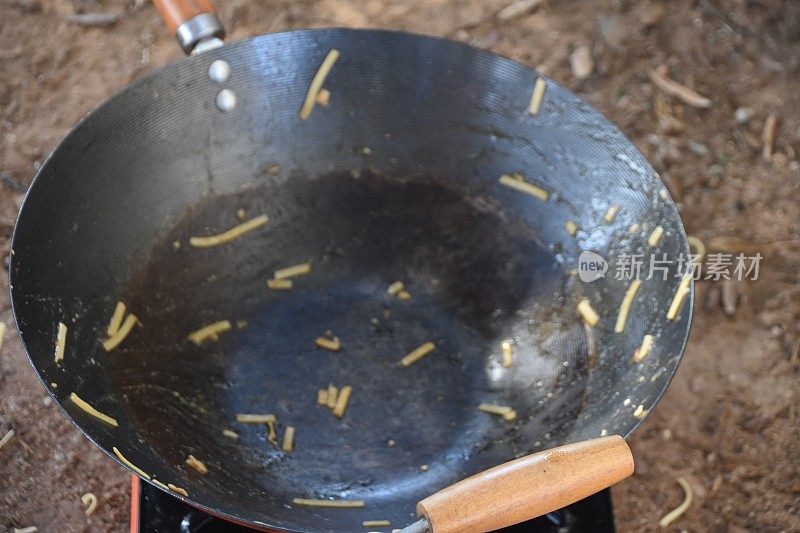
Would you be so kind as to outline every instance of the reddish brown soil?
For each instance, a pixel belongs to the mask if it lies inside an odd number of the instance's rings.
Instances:
[[[800,163],[800,90],[800,2],[775,0],[551,1],[530,14],[499,25],[492,16],[510,0],[408,0],[400,3],[386,0],[228,0],[221,12],[232,40],[283,29],[312,26],[371,26],[410,30],[464,40],[541,69],[594,103],[629,135],[662,174],[679,202],[688,232],[703,238],[738,236],[765,254],[760,280],[735,284],[738,303],[734,316],[725,315],[719,303],[720,283],[701,282],[696,307],[696,319],[684,361],[667,395],[631,441],[638,464],[635,476],[614,489],[619,531],[656,531],[658,519],[683,498],[675,479],[684,476],[695,490],[695,504],[670,529],[676,531],[800,531],[800,433],[797,426],[800,320],[800,202]],[[0,0],[0,193],[0,257],[9,253],[9,239],[22,194],[14,185],[27,185],[44,157],[84,114],[131,81],[181,56],[149,3],[109,0]],[[17,436],[0,451],[0,529],[36,525],[43,531],[120,531],[127,527],[128,481],[126,473],[89,444],[49,401],[22,352],[9,309],[6,271],[0,268],[0,318],[9,328],[0,358],[0,434],[13,427]],[[664,63],[671,77],[709,97],[714,105],[705,111],[691,108],[655,90],[646,73]],[[123,18],[112,26],[91,29],[68,24],[67,15],[98,10],[123,12]],[[581,44],[589,47],[596,66],[588,78],[579,82],[570,69],[570,53]],[[775,155],[766,160],[761,156],[761,129],[771,112],[779,117]],[[85,517],[79,496],[89,490],[97,495],[101,504],[91,517]],[[738,124],[733,113],[739,106],[751,109],[749,121]]]

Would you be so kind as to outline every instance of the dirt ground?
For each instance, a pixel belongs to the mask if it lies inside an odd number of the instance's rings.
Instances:
[[[379,27],[410,30],[471,42],[546,72],[593,103],[626,133],[657,167],[680,205],[688,232],[707,241],[727,235],[743,240],[733,248],[764,254],[759,280],[729,285],[738,305],[731,316],[720,305],[721,282],[700,282],[691,337],[681,368],[665,397],[632,440],[638,472],[613,490],[619,531],[656,531],[658,519],[681,501],[683,494],[675,478],[685,477],[694,489],[695,501],[687,513],[668,528],[674,531],[800,531],[800,431],[797,423],[800,332],[800,165],[797,154],[800,149],[800,2],[790,0],[552,1],[502,24],[494,16],[510,0],[318,0],[225,0],[221,12],[231,40],[287,28],[331,26]],[[182,56],[150,4],[141,0],[0,0],[0,257],[8,256],[10,236],[24,190],[45,156],[82,116],[127,83]],[[129,479],[125,472],[94,448],[52,405],[29,365],[17,337],[9,307],[6,269],[0,269],[0,318],[8,327],[0,358],[0,435],[12,427],[17,434],[0,452],[0,529],[37,525],[40,531],[121,531],[127,528]],[[658,91],[646,74],[663,63],[670,77],[710,98],[712,107],[698,110]],[[121,13],[120,21],[104,27],[84,27],[67,22],[71,14],[98,11]],[[762,129],[770,113],[779,119],[773,156],[762,157]],[[588,76],[579,80],[569,58],[578,47],[587,47],[594,67]],[[93,491],[101,502],[93,516],[85,517],[79,495]]]

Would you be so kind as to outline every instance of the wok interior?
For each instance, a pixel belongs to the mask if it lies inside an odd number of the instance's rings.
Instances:
[[[271,35],[205,54],[141,81],[88,119],[57,151],[31,189],[15,236],[12,269],[15,313],[30,356],[57,399],[74,391],[120,421],[120,428],[107,428],[67,404],[66,410],[102,448],[120,447],[134,464],[165,482],[185,487],[194,503],[246,521],[294,530],[350,530],[363,519],[387,518],[397,527],[412,519],[416,501],[468,475],[537,449],[605,434],[626,434],[638,423],[633,408],[653,405],[679,360],[689,316],[669,325],[663,317],[678,280],[646,281],[625,333],[613,334],[613,323],[627,283],[609,276],[586,285],[570,274],[582,249],[591,248],[609,258],[645,249],[647,235],[630,235],[628,224],[666,228],[663,251],[676,254],[687,247],[676,212],[647,163],[599,114],[553,83],[542,123],[523,114],[534,75],[516,64],[455,44],[399,34],[335,30]],[[323,53],[335,46],[345,58],[326,82],[335,98],[330,107],[315,110],[309,123],[297,123],[296,108]],[[219,56],[230,62],[240,107],[226,115],[213,108],[214,84],[203,76],[208,63]],[[140,317],[141,327],[117,350],[107,355],[98,344],[118,298]],[[189,236],[215,234],[240,222],[239,209],[248,217],[268,214],[269,225],[220,248],[189,248]],[[236,413],[276,413],[280,435],[287,424],[297,428],[296,449],[290,456],[266,441],[266,428],[235,423]],[[315,403],[317,390],[329,384],[354,386],[352,400],[342,421]],[[519,170],[553,193],[546,203],[497,185],[498,175]],[[268,291],[264,282],[279,268],[307,261],[313,269],[289,291]],[[292,497],[365,499],[366,510],[321,510],[292,507]],[[247,323],[198,348],[185,339],[190,331],[222,319]],[[52,333],[58,321],[70,322],[69,353],[62,366],[52,363]],[[475,410],[482,401],[514,406],[520,418],[513,424]],[[584,295],[604,318],[595,330],[587,329],[573,310]],[[632,365],[629,358],[645,333],[656,334],[658,347],[644,364]],[[426,341],[436,342],[436,351],[409,369],[396,364],[402,356]],[[328,331],[343,340],[339,354],[318,350],[313,340]],[[413,297],[407,303],[385,294],[388,284],[403,280]],[[516,361],[510,369],[500,365],[500,342],[512,339]],[[208,464],[210,475],[199,476],[182,463],[190,452]],[[602,224],[602,215],[612,203],[624,206],[615,224]],[[575,220],[583,229],[576,239],[564,230],[564,221]],[[222,436],[225,427],[238,431],[238,441]]]

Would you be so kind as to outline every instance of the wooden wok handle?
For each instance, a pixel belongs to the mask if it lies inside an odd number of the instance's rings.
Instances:
[[[485,532],[509,526],[551,512],[589,496],[631,475],[634,469],[633,457],[625,440],[619,436],[611,436],[562,446],[524,457],[496,467],[459,482],[419,502],[416,512],[427,520],[432,533]]]
[[[224,29],[216,13],[215,7],[211,0],[152,0],[169,29],[174,32],[185,52],[189,54],[200,41],[213,37],[221,39],[224,37]]]

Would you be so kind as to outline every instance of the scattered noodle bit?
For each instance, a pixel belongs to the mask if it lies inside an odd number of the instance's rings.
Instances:
[[[631,234],[635,234],[639,233],[640,230],[641,232],[641,225],[636,223],[633,223],[629,228],[629,233]]]
[[[685,297],[689,294],[690,290],[689,286],[692,280],[692,274],[689,273],[684,275],[679,285],[667,314],[667,319],[672,321],[676,319],[684,301]]]
[[[246,212],[243,208],[239,208],[236,213],[236,217],[240,220],[244,220],[246,217]]]
[[[223,320],[208,325],[201,328],[188,335],[188,339],[194,343],[199,345],[208,340],[217,341],[220,333],[230,330],[232,326],[229,320]]]
[[[515,410],[508,406],[497,405],[493,404],[483,403],[478,406],[478,410],[492,415],[501,416],[505,420],[509,422],[513,421],[517,418],[517,414]]]
[[[633,414],[635,418],[641,419],[648,413],[640,403],[636,409]]]
[[[201,248],[211,247],[223,244],[233,240],[246,234],[268,223],[268,215],[261,215],[234,227],[222,233],[216,235],[195,237],[190,237],[189,244],[194,247]]]
[[[635,279],[631,283],[626,291],[621,304],[618,315],[615,327],[615,333],[621,333],[625,330],[626,324],[630,309],[637,293],[642,283],[639,279]]]
[[[417,348],[401,359],[400,363],[402,367],[407,367],[413,364],[421,359],[435,350],[436,347],[434,343],[429,341],[423,344]]]
[[[244,423],[261,424],[265,424],[270,422],[274,423],[276,420],[276,416],[273,414],[237,414],[236,417],[237,422]]]
[[[166,485],[162,483],[158,480],[154,478],[150,481],[154,484],[160,488],[166,491],[169,491],[169,489]]]
[[[537,78],[534,87],[532,94],[531,100],[529,105],[528,112],[531,115],[535,115],[539,112],[543,99],[547,85],[546,81],[541,78]]]
[[[326,406],[331,409],[335,408],[338,398],[339,391],[337,387],[330,383],[327,392],[327,399]]]
[[[1,439],[0,437],[0,449],[2,449],[13,437],[15,433],[13,429],[9,429],[6,433]]]
[[[285,430],[282,445],[282,450],[287,453],[291,453],[293,451],[294,447],[295,428],[292,426],[287,426]]]
[[[577,306],[577,310],[585,322],[588,326],[593,327],[599,323],[600,317],[592,307],[588,299],[582,299]]]
[[[150,476],[132,463],[126,458],[122,454],[116,447],[111,447],[114,453],[124,464],[130,468],[139,475],[147,480],[151,480]]]
[[[89,492],[82,495],[81,500],[84,506],[86,506],[85,513],[87,516],[92,514],[96,510],[98,503],[97,497],[93,493]]]
[[[657,69],[648,72],[649,78],[657,88],[666,94],[675,97],[689,105],[698,108],[708,108],[712,106],[711,100],[667,77],[666,72],[666,66],[662,66]]]
[[[391,522],[388,520],[370,520],[362,522],[363,527],[387,527],[391,525]]]
[[[317,101],[318,96],[322,89],[322,87],[327,76],[340,55],[338,49],[331,49],[326,56],[320,66],[313,78],[310,84],[304,101],[299,113],[301,120],[306,120],[310,115]]]
[[[421,465],[420,465],[419,469],[424,472],[428,471],[429,469],[429,465],[425,464]]]
[[[637,363],[641,362],[651,351],[654,343],[654,339],[653,335],[648,334],[643,337],[642,345],[634,351],[633,361]]]
[[[272,290],[289,290],[293,288],[293,283],[292,279],[267,279],[267,287]]]
[[[350,396],[352,392],[352,387],[348,385],[342,388],[337,399],[335,407],[333,409],[333,413],[336,417],[341,418],[344,416]]]
[[[239,438],[239,435],[235,432],[229,429],[224,429],[222,432],[223,436],[235,440]]]
[[[608,224],[612,223],[615,219],[621,207],[617,205],[611,205],[608,209],[604,215],[603,219]]]
[[[167,485],[169,489],[185,497],[188,497],[188,494],[186,490],[180,487],[174,485],[170,483],[167,484]]]
[[[766,120],[764,126],[762,133],[762,143],[763,141],[762,155],[765,160],[769,160],[774,153],[774,147],[778,124],[778,117],[774,114],[771,113]]]
[[[535,197],[544,202],[548,201],[549,195],[548,191],[541,188],[524,180],[520,174],[514,173],[513,175],[505,174],[500,177],[499,183],[508,187]]]
[[[5,334],[6,330],[6,324],[2,322],[0,322],[0,350],[2,350],[2,347]]]
[[[569,235],[574,236],[575,236],[579,229],[579,226],[573,221],[569,220],[565,222],[565,228]]]
[[[696,264],[701,264],[706,254],[706,248],[702,240],[696,237],[692,236],[688,236],[687,239],[690,249],[694,249],[695,255],[695,260]]]
[[[205,464],[190,454],[186,460],[185,463],[192,468],[202,475],[205,475],[209,472]]]
[[[328,399],[328,391],[325,389],[320,389],[318,392],[317,401],[318,405],[327,405]]]
[[[97,410],[78,396],[74,392],[70,394],[70,400],[78,407],[92,416],[114,427],[118,427],[118,422],[113,418]]]
[[[236,327],[241,330],[246,328],[248,324],[249,323],[245,320],[237,320],[236,323]]]
[[[293,503],[297,505],[312,507],[343,508],[361,508],[365,507],[365,502],[362,500],[328,500],[312,499],[294,498]]]
[[[403,301],[407,301],[411,299],[411,294],[406,290],[400,290],[397,295],[400,300]]]
[[[14,533],[38,533],[39,529],[35,526],[26,526],[28,527],[20,528],[14,528]]]
[[[269,175],[273,175],[274,176],[279,174],[282,168],[278,165],[272,165],[268,167],[267,172]]]
[[[331,351],[338,352],[341,348],[341,343],[339,338],[334,336],[332,340],[324,337],[319,337],[314,341],[317,347]]]
[[[322,88],[317,95],[316,99],[316,103],[324,107],[328,107],[330,100],[330,96],[331,94],[329,90]]]
[[[267,440],[273,444],[277,444],[277,434],[276,430],[275,421],[267,421],[266,423],[268,431],[267,434]]]
[[[666,528],[686,512],[692,504],[693,496],[693,492],[690,484],[683,478],[677,478],[677,482],[680,484],[684,491],[684,501],[676,508],[665,515],[657,524],[662,528]]]
[[[126,311],[126,307],[124,303],[119,300],[116,304],[112,317],[107,328],[107,335],[110,337],[119,331],[123,321]]]
[[[401,291],[404,289],[404,283],[401,281],[395,281],[388,287],[386,292],[391,295],[396,295]]]
[[[59,362],[63,360],[64,356],[66,339],[67,333],[67,326],[61,322],[59,322],[57,331],[55,351],[55,362]]]
[[[650,235],[648,239],[648,244],[651,248],[657,246],[661,239],[664,233],[664,230],[662,226],[657,226]]]
[[[290,278],[308,274],[311,270],[311,262],[307,262],[280,269],[274,272],[274,279],[278,280]]]
[[[102,346],[107,352],[111,351],[124,341],[138,321],[137,317],[133,313],[129,314],[116,333],[102,342]]]
[[[502,363],[504,367],[511,367],[513,363],[513,359],[512,346],[510,341],[504,341],[501,343],[502,359]]]

